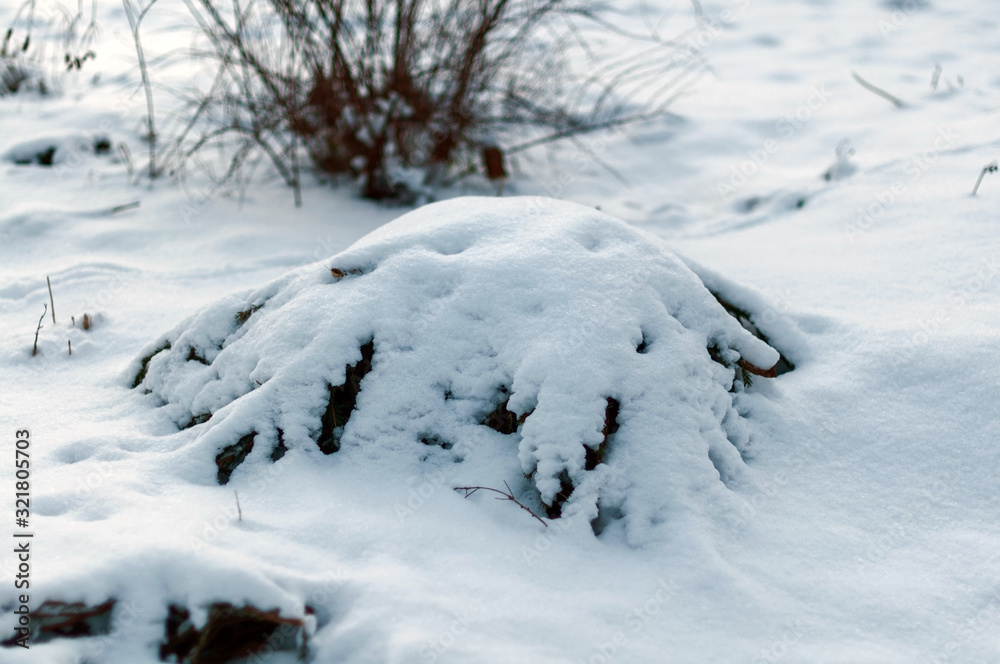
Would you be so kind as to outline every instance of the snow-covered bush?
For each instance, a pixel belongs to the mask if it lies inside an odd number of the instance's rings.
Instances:
[[[425,206],[375,231],[329,261],[301,268],[263,287],[230,296],[189,319],[147,347],[129,369],[129,381],[154,397],[180,427],[195,427],[190,457],[201,460],[200,478],[225,483],[294,456],[315,463],[373,464],[388,476],[447,467],[471,484],[508,481],[516,494],[551,517],[578,515],[592,521],[596,532],[622,521],[628,533],[637,534],[698,502],[690,497],[737,479],[751,431],[737,410],[744,386],[737,373],[772,375],[780,353],[743,328],[691,270],[657,239],[590,208],[541,198],[484,199],[468,198]]]

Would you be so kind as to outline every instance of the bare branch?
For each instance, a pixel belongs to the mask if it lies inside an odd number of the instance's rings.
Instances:
[[[38,324],[36,328],[33,348],[32,352],[32,356],[36,356],[38,352],[37,346],[39,331],[43,328],[42,322],[44,319],[46,312],[47,314],[48,305],[44,305],[43,312],[39,319]]]
[[[496,500],[505,500],[513,502],[527,512],[544,526],[548,528],[548,524],[537,515],[529,508],[515,498],[506,480],[504,484],[507,490],[506,492],[494,488],[479,486],[470,486],[454,487],[454,490],[464,492],[464,497],[468,498],[477,491],[482,490],[496,493],[502,496]]]

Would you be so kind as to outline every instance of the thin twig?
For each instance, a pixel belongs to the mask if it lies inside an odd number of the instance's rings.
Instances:
[[[544,526],[548,528],[548,524],[543,520],[529,508],[515,498],[506,480],[504,484],[507,489],[506,493],[494,488],[479,486],[473,486],[453,487],[457,491],[464,491],[466,499],[480,489],[500,494],[501,498],[497,498],[497,500],[507,500],[513,502],[527,512]]]
[[[44,319],[46,312],[47,314],[48,305],[44,305],[43,312],[39,319],[36,329],[34,343],[33,347],[32,356],[36,356],[38,352],[37,348],[37,344],[39,332],[42,327],[42,322]]]
[[[898,108],[902,108],[904,104],[901,100],[890,93],[878,87],[864,79],[860,75],[853,71],[852,70],[851,74],[855,81],[859,83],[863,87],[873,93],[887,100]]]
[[[134,166],[130,151],[125,143],[119,143],[118,149],[124,160],[127,168],[128,179],[131,180],[134,172]]]
[[[998,170],[998,162],[995,160],[983,167],[980,173],[971,195],[976,196],[980,185],[986,173],[994,172]]]
[[[140,207],[140,201],[135,201],[130,203],[120,205],[112,207],[108,211],[109,214],[115,214]]]
[[[238,493],[234,488],[234,493],[238,510],[238,519],[241,523],[242,519],[242,513],[239,500]]]
[[[54,326],[56,323],[54,308],[54,301],[53,296],[50,279],[48,274],[46,278],[50,298],[52,319]]]
[[[140,26],[143,18],[157,0],[150,0],[148,5],[140,10],[132,4],[131,0],[123,0],[123,4],[127,18],[129,22],[137,54],[142,83],[145,93],[147,105],[147,121],[149,136],[149,175],[152,180],[157,176],[156,161],[156,135],[154,113],[154,105],[151,85],[149,77],[147,64],[140,38]]]
[[[588,157],[596,164],[607,172],[621,184],[626,187],[630,187],[630,183],[625,179],[623,175],[603,160],[592,150],[576,136],[569,136],[570,140],[576,145],[576,147]]]

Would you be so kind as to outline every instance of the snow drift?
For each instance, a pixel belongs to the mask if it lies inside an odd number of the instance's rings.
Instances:
[[[466,198],[425,206],[377,230],[328,261],[298,269],[265,286],[228,297],[187,320],[147,347],[129,369],[130,384],[152,395],[180,427],[200,430],[191,443],[201,463],[195,481],[227,483],[296,454],[321,463],[377,463],[388,473],[447,467],[454,477],[498,485],[508,482],[519,499],[553,517],[587,519],[599,534],[611,527],[635,544],[647,539],[652,527],[701,508],[706,492],[727,492],[724,482],[737,481],[752,431],[741,417],[739,400],[753,373],[771,376],[780,354],[742,327],[690,269],[655,238],[590,208],[540,198]]]

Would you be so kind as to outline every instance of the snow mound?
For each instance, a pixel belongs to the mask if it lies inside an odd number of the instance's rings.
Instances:
[[[779,360],[778,352],[740,326],[691,270],[657,239],[588,207],[538,198],[464,198],[422,207],[375,231],[329,261],[296,270],[263,287],[230,296],[190,318],[146,348],[129,369],[130,384],[147,392],[181,428],[191,428],[198,466],[193,481],[227,483],[294,456],[319,463],[375,464],[387,474],[443,467],[460,480],[508,483],[521,500],[553,517],[586,518],[599,533],[612,526],[631,542],[644,540],[652,527],[698,507],[712,491],[728,493],[723,483],[738,477],[751,430],[736,411],[751,372],[765,375]]]
[[[3,154],[4,159],[19,165],[34,165],[47,166],[74,165],[87,155],[107,155],[111,149],[111,142],[107,137],[100,135],[94,136],[84,133],[72,131],[70,132],[52,133],[18,142],[9,147]]]

